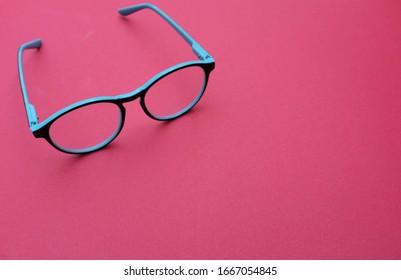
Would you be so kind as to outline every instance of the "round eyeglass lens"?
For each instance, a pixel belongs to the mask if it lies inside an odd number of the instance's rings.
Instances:
[[[200,66],[191,66],[180,69],[164,77],[158,81],[149,89],[144,98],[145,105],[150,114],[157,118],[166,119],[172,118],[184,113],[193,107],[199,99],[203,93],[206,81],[205,71]]]
[[[75,152],[77,153],[95,150],[109,143],[121,129],[122,121],[122,114],[120,108],[116,104],[108,102],[102,102],[100,103],[93,103],[79,108],[69,112],[58,119],[52,124],[49,131],[50,137],[54,144],[61,149],[70,152]]]

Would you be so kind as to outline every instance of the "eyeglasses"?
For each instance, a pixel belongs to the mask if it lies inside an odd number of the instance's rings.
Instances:
[[[80,154],[93,152],[102,148],[111,143],[122,130],[125,119],[125,109],[123,104],[140,98],[140,104],[146,115],[153,119],[161,121],[167,121],[175,119],[183,115],[193,108],[201,98],[206,88],[210,74],[215,66],[215,61],[188,33],[166,14],[154,5],[148,4],[142,4],[120,9],[118,12],[124,17],[143,9],[151,9],[159,15],[177,31],[192,48],[193,52],[198,56],[199,60],[182,63],[169,68],[159,73],[142,86],[132,92],[112,97],[97,97],[84,100],[73,104],[55,113],[40,123],[33,106],[29,101],[23,72],[22,59],[23,51],[27,49],[40,49],[43,42],[39,39],[21,45],[18,52],[18,66],[20,83],[29,126],[36,138],[44,138],[55,148],[65,153]]]

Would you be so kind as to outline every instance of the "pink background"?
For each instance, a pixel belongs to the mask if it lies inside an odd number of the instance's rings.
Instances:
[[[58,152],[41,139],[35,139],[28,128],[17,76],[17,49],[20,44],[36,38],[43,38],[43,48],[38,52],[29,49],[24,55],[28,92],[41,120],[65,106],[85,98],[103,95],[116,95],[133,90],[159,71],[178,63],[196,58],[182,39],[156,15],[149,11],[143,11],[124,20],[116,12],[118,8],[140,3],[136,1],[50,1],[0,0],[0,87],[1,97],[0,258],[9,259],[401,259],[401,2],[397,0],[323,1],[319,0],[297,1],[288,0],[250,1],[152,1],[179,23],[215,57],[217,63],[204,97],[191,113],[171,123],[160,123],[147,118],[136,101],[127,105],[126,125],[120,136],[106,149],[84,157],[68,155]]]

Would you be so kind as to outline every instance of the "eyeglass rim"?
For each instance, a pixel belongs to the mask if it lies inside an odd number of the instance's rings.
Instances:
[[[38,130],[33,132],[36,138],[43,138],[52,146],[58,150],[66,153],[75,154],[83,154],[90,153],[105,147],[113,141],[120,133],[124,125],[126,113],[125,107],[122,104],[122,103],[111,100],[99,98],[90,102],[82,103],[78,102],[73,105],[77,105],[70,109],[65,111],[59,110],[64,112],[55,118],[45,126]],[[114,105],[118,107],[120,111],[120,118],[118,127],[111,136],[102,142],[93,146],[88,148],[78,149],[71,149],[65,148],[55,143],[50,134],[51,127],[54,123],[65,115],[78,109],[98,103],[109,103]]]
[[[206,89],[211,71],[214,69],[214,60],[211,59],[210,61],[206,60],[202,61],[193,61],[181,63],[171,67],[161,72],[150,79],[144,85],[129,93],[115,96],[103,96],[86,99],[72,104],[56,112],[34,127],[31,127],[32,132],[36,138],[44,138],[51,145],[58,150],[66,153],[77,154],[81,154],[90,153],[105,147],[113,141],[119,134],[124,126],[126,113],[124,103],[133,101],[140,98],[140,105],[147,116],[155,120],[162,121],[168,121],[173,120],[187,113],[198,103]],[[50,128],[53,123],[66,114],[82,107],[97,103],[104,103],[106,102],[113,103],[119,107],[121,112],[121,124],[115,135],[106,141],[87,149],[73,150],[63,148],[54,143],[50,136]],[[150,113],[145,104],[145,97],[150,88],[163,78],[179,70],[194,66],[200,67],[204,71],[205,77],[203,88],[196,99],[184,109],[174,114],[167,117],[158,117]]]
[[[152,82],[148,84],[140,99],[140,104],[143,110],[147,116],[155,120],[162,121],[170,121],[182,116],[188,112],[199,102],[203,95],[206,89],[208,82],[210,71],[205,70],[205,68],[195,64],[190,64],[183,67],[177,68],[163,75],[159,76],[155,79],[152,79]],[[202,87],[194,100],[183,109],[175,113],[171,114],[167,116],[160,116],[153,114],[146,104],[146,97],[151,88],[164,78],[182,69],[189,68],[192,67],[198,67],[202,69],[204,76],[203,80]]]

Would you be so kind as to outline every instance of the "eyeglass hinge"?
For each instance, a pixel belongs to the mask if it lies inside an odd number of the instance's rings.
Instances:
[[[212,57],[199,45],[200,44],[194,43],[192,45],[193,52],[197,55],[199,59],[204,60]]]
[[[31,104],[29,104],[29,108],[27,113],[28,113],[29,126],[31,127],[37,125],[39,122],[39,118],[37,117],[35,109],[33,105]]]

